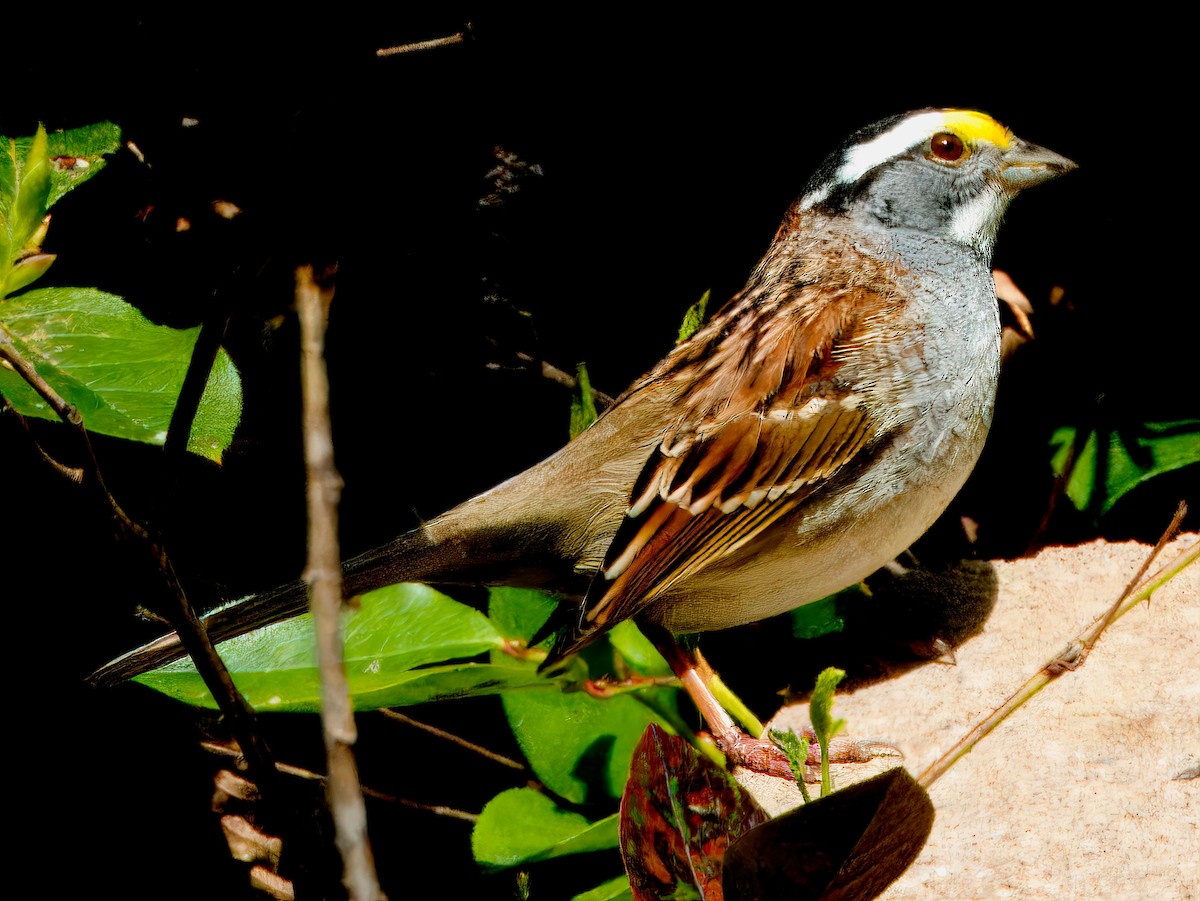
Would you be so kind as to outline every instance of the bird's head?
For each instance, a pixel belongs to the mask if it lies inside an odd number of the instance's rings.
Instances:
[[[924,109],[884,119],[854,133],[817,171],[799,202],[799,210],[819,210],[835,216],[854,216],[867,228],[873,225],[926,232],[967,244],[989,259],[1006,206],[1018,192],[1077,168],[1072,161],[1041,146],[1023,140],[986,113],[960,109]]]

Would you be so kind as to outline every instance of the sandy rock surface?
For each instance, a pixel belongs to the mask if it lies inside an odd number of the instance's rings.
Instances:
[[[1196,563],[1110,627],[1081,668],[1053,681],[930,788],[937,815],[933,831],[920,857],[883,897],[895,899],[1200,899],[1200,563]],[[904,764],[915,777],[1113,604],[1150,550],[1144,544],[1099,542],[1079,547],[1045,549],[1033,558],[994,564],[1000,590],[984,629],[957,649],[955,666],[931,663],[838,697],[834,710],[855,737],[883,740],[904,752]],[[772,728],[804,727],[808,705],[800,704],[782,710],[771,723]],[[1200,539],[1194,534],[1178,537],[1158,559],[1165,564]],[[755,791],[766,806],[777,805],[764,790]]]

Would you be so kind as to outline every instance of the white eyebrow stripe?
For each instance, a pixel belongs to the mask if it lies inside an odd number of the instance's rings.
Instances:
[[[906,151],[944,127],[945,117],[943,111],[937,110],[917,115],[900,121],[890,129],[867,142],[854,147],[847,152],[844,163],[837,172],[833,181],[845,184],[856,183],[872,169]]]

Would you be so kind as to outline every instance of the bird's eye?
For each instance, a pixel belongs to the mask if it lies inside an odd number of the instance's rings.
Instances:
[[[933,136],[930,143],[930,156],[943,161],[952,162],[957,161],[966,155],[966,148],[961,138],[954,134],[946,132],[941,132]]]

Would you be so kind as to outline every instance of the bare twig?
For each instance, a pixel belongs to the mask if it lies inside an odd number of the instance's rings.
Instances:
[[[473,823],[478,821],[479,815],[444,805],[438,805],[422,803],[372,790],[363,789],[372,796],[380,800],[397,804],[413,809],[419,810],[441,816]]]
[[[44,449],[34,436],[25,417],[16,410],[4,395],[0,392],[0,414],[13,416],[28,438],[30,443],[42,461],[62,477],[75,484],[81,484],[84,477],[84,470],[80,467],[69,466],[55,459]]]
[[[468,22],[463,31],[439,38],[403,44],[376,50],[376,56],[382,58],[407,53],[420,52],[463,43],[472,29]]]
[[[974,727],[948,751],[918,777],[919,784],[927,788],[943,775],[962,757],[997,726],[1059,676],[1080,667],[1104,630],[1119,617],[1150,597],[1152,593],[1200,557],[1200,541],[1193,543],[1169,564],[1143,582],[1143,577],[1153,561],[1175,534],[1186,513],[1186,504],[1181,503],[1171,523],[1136,574],[1113,605],[1054,658],[1046,663],[1000,706]]]
[[[37,372],[34,366],[21,356],[5,331],[0,330],[0,357],[9,363],[12,367],[51,407],[60,418],[69,425],[78,427],[82,422],[82,418],[74,406],[67,403]]]
[[[1082,657],[1090,652],[1104,629],[1128,608],[1122,609],[1125,600],[1131,596],[1154,560],[1177,533],[1187,513],[1187,503],[1181,500],[1170,523],[1151,552],[1127,584],[1118,601],[1114,603],[1105,616],[1081,637]]]
[[[443,805],[427,804],[381,791],[362,784],[361,789],[364,795],[381,801],[431,813],[441,816],[472,822],[478,821],[478,815]],[[326,783],[328,778],[323,774],[298,766],[282,762],[276,762],[276,770],[281,774],[308,781]],[[211,753],[236,760],[242,757],[239,749],[226,743],[206,741],[200,744],[203,748]]]
[[[395,709],[384,708],[380,711],[386,717],[416,728],[478,754],[501,765],[518,770],[523,771],[527,768],[519,762],[474,743],[454,734],[411,718]]]
[[[576,377],[544,360],[540,360],[525,352],[519,352],[515,355],[525,364],[538,367],[542,376],[566,387],[573,390],[578,389],[579,383]],[[593,388],[592,392],[597,408],[602,410],[612,405],[616,401],[612,396]]]
[[[297,269],[295,295],[301,330],[304,453],[308,478],[309,556],[304,577],[309,586],[321,682],[321,713],[329,771],[327,794],[335,827],[335,840],[343,861],[343,881],[351,901],[373,901],[384,897],[377,876],[366,827],[366,810],[352,748],[357,736],[347,679],[344,671],[341,626],[342,594],[342,571],[337,533],[337,506],[343,482],[334,466],[329,407],[329,388],[323,356],[326,323],[333,292],[315,281],[311,265]]]

